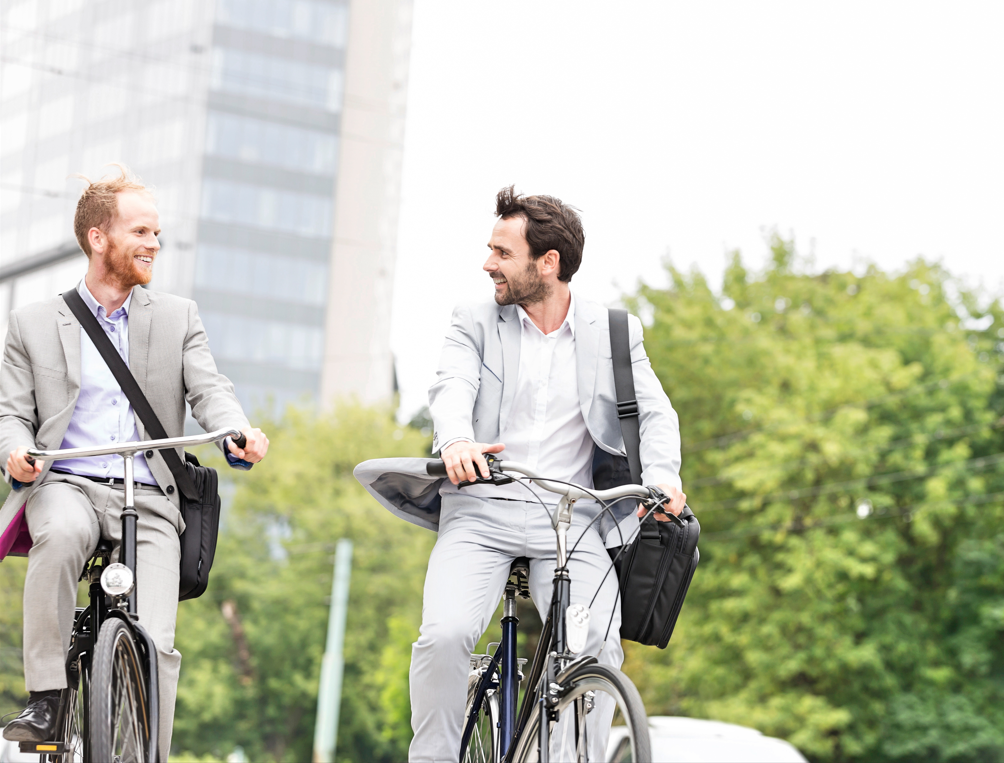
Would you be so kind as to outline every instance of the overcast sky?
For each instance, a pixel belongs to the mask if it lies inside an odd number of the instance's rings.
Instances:
[[[527,193],[551,193],[581,209],[587,236],[582,268],[571,284],[578,294],[609,304],[642,280],[666,284],[662,261],[668,255],[679,268],[699,267],[718,289],[727,251],[737,247],[754,266],[764,262],[766,229],[794,235],[801,251],[813,250],[819,267],[850,267],[867,259],[894,270],[918,255],[941,259],[950,270],[1000,290],[1004,272],[1004,3],[842,2],[555,2],[551,0],[475,3],[464,0],[415,0],[393,339],[405,416],[423,406],[454,303],[492,298],[490,281],[481,269],[491,228],[494,193],[511,182]]]

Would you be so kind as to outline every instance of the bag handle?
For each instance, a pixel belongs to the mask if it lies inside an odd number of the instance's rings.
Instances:
[[[164,439],[169,437],[128,367],[77,290],[73,289],[60,295],[88,335],[110,370],[149,434],[155,439]],[[181,492],[188,500],[199,501],[199,495],[191,478],[175,449],[169,448],[158,451],[164,459]]]
[[[636,398],[630,351],[628,312],[623,309],[609,309],[608,313],[611,349],[618,415],[631,476],[632,483],[641,484],[642,467],[640,459],[640,431],[639,410]]]

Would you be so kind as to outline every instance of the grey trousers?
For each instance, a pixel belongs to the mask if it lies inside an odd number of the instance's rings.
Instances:
[[[65,655],[68,648],[76,604],[79,574],[102,536],[114,543],[113,561],[118,557],[124,496],[123,486],[107,486],[80,477],[51,473],[32,493],[24,510],[32,540],[24,591],[24,658],[26,687],[30,692],[65,688]],[[174,646],[179,581],[181,514],[158,487],[136,486],[135,503],[139,517],[137,525],[137,599],[139,619],[156,644],[158,653],[160,713],[159,741],[162,759],[166,760],[170,746],[181,656]]]
[[[422,626],[412,654],[410,685],[414,737],[409,750],[409,761],[458,761],[467,693],[470,653],[488,626],[502,596],[512,560],[523,555],[531,559],[529,587],[533,601],[544,620],[549,610],[555,564],[555,534],[542,504],[499,500],[484,500],[468,495],[444,495],[438,538],[430,558],[424,590]],[[569,535],[569,550],[583,536],[569,563],[572,603],[582,603],[588,606],[611,562],[596,528],[582,531],[599,509],[593,504],[577,505]],[[591,608],[589,636],[584,654],[596,655],[603,664],[619,667],[624,658],[619,638],[620,623],[616,574],[611,571]],[[590,716],[592,738],[601,750],[604,746],[614,708],[605,713],[598,708]],[[613,618],[607,643],[602,643],[612,614]]]

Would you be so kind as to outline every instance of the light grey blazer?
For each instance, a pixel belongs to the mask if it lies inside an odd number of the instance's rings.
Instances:
[[[436,381],[430,389],[430,411],[434,426],[433,453],[459,437],[483,443],[498,442],[512,407],[519,367],[521,328],[515,305],[501,307],[494,302],[456,307],[439,362]],[[617,411],[607,310],[602,306],[576,297],[575,324],[575,351],[579,402],[584,421],[595,444],[593,469],[595,485],[605,487],[630,481]],[[640,417],[642,480],[645,485],[664,484],[680,487],[680,438],[678,418],[645,353],[641,322],[634,316],[628,316],[633,375]],[[359,464],[355,473],[362,483],[386,508],[413,523],[435,530],[438,526],[438,487],[441,482],[424,475],[424,459],[380,459]],[[632,510],[624,501],[617,506],[626,514]],[[601,534],[614,526],[601,521]]]
[[[207,431],[225,428],[245,429],[250,425],[235,395],[232,383],[217,370],[195,302],[172,295],[136,287],[133,292],[129,315],[129,366],[170,438],[183,435],[187,399],[196,421]],[[41,449],[59,449],[75,408],[81,385],[81,326],[60,296],[20,308],[11,313],[0,371],[0,469],[11,451],[20,445],[32,444]],[[48,462],[36,481],[11,492],[0,511],[0,533],[6,530],[35,486],[44,481],[52,462]],[[148,461],[153,477],[177,507],[179,494],[164,459],[156,456]],[[145,429],[137,417],[136,422],[141,439],[147,437]],[[10,483],[10,474],[3,477]]]

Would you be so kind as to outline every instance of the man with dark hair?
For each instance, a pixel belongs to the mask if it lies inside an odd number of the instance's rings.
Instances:
[[[435,428],[433,451],[440,451],[450,478],[442,487],[437,541],[427,569],[421,634],[413,649],[411,680],[414,737],[410,760],[458,760],[467,687],[468,657],[495,612],[514,557],[530,557],[530,592],[543,618],[548,612],[556,542],[547,511],[523,485],[456,487],[460,481],[489,475],[483,452],[528,464],[544,476],[594,487],[594,473],[627,470],[614,389],[607,311],[601,306],[575,297],[568,286],[581,261],[585,235],[577,211],[552,196],[520,196],[509,186],[496,197],[497,220],[488,245],[490,253],[483,267],[494,283],[495,302],[456,308],[430,395],[430,410]],[[622,662],[616,576],[604,576],[611,564],[599,526],[613,544],[618,535],[614,522],[589,524],[600,513],[596,502],[578,501],[567,543],[576,549],[569,562],[572,602],[591,606],[590,630],[585,652],[616,668]],[[672,498],[668,511],[678,515],[685,503],[679,473],[681,459],[678,418],[644,354],[641,322],[630,317],[631,356],[640,415],[643,484],[658,485]],[[602,756],[611,716],[597,708],[590,715],[591,760]],[[619,526],[626,537],[638,523],[631,513]],[[538,491],[552,512],[558,499],[554,494]],[[603,642],[611,618],[610,640]]]

